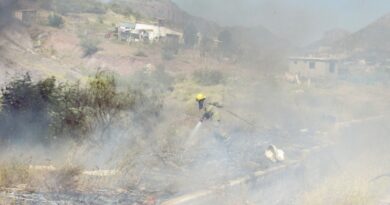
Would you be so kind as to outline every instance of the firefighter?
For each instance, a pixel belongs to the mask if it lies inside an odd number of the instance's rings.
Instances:
[[[203,113],[200,120],[201,122],[210,121],[213,128],[212,131],[213,129],[214,136],[218,139],[220,139],[227,140],[228,138],[227,134],[221,129],[220,118],[219,112],[217,112],[217,109],[222,109],[223,107],[220,103],[214,102],[209,102],[204,94],[200,93],[196,95],[196,101],[198,102],[198,106],[199,110]]]
[[[208,102],[206,97],[203,93],[199,93],[196,97],[196,101],[198,102],[198,107],[200,111],[203,111],[203,113],[200,121],[202,122],[206,120],[213,120],[219,122],[220,122],[220,119],[217,110],[216,112],[216,108],[220,108],[224,107],[220,104],[216,102]]]

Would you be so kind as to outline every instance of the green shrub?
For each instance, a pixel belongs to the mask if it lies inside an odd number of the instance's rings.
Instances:
[[[137,57],[148,57],[148,55],[143,51],[137,51],[134,55]]]
[[[18,140],[28,135],[33,136],[46,136],[48,130],[46,129],[50,123],[48,112],[49,105],[55,101],[56,89],[54,84],[56,80],[52,77],[34,84],[31,80],[30,74],[26,74],[20,79],[14,80],[1,90],[2,94],[2,108],[0,114],[0,124],[1,136],[7,139],[12,136],[14,139]]]
[[[80,44],[83,50],[83,57],[91,56],[96,53],[99,49],[98,44],[99,46],[99,41],[91,39],[86,38],[82,38]]]
[[[194,81],[201,85],[209,86],[224,83],[225,79],[225,78],[222,72],[217,70],[213,70],[205,69],[202,70],[194,71],[193,76]]]
[[[54,77],[33,83],[30,77],[27,73],[23,78],[12,81],[2,90],[1,100],[0,123],[0,140],[16,141],[21,140],[29,140],[33,142],[37,142],[50,143],[58,138],[80,140],[84,140],[91,136],[105,137],[110,136],[110,130],[116,122],[136,123],[130,120],[123,120],[130,111],[134,115],[141,126],[146,125],[152,121],[151,119],[159,115],[162,105],[161,98],[153,92],[145,93],[138,90],[132,89],[125,91],[118,91],[116,81],[113,74],[108,72],[99,72],[90,79],[86,87],[81,87],[79,83],[71,84],[57,84]],[[100,136],[96,135],[100,132]]]
[[[198,40],[198,31],[195,25],[191,23],[189,23],[184,29],[183,33],[184,43],[186,48],[192,48],[197,44]]]
[[[225,30],[221,31],[218,37],[219,43],[218,47],[220,51],[224,56],[229,57],[237,53],[238,47],[238,46],[234,39],[233,35],[230,30]]]
[[[59,93],[56,97],[57,101],[50,106],[50,113],[51,121],[49,129],[51,136],[60,136],[69,137],[73,139],[80,140],[85,138],[90,129],[88,123],[88,112],[89,108],[88,107],[87,90],[80,87],[79,83],[74,84],[64,84],[57,87]]]
[[[62,17],[56,14],[51,14],[48,16],[48,20],[49,26],[59,28],[63,26],[64,22]]]

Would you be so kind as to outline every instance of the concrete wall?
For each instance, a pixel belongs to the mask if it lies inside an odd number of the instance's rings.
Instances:
[[[315,60],[301,60],[291,59],[289,62],[289,71],[294,74],[297,74],[303,77],[311,78],[336,76],[338,73],[338,69],[339,63],[335,61]]]
[[[36,23],[37,15],[37,11],[35,10],[19,10],[14,12],[14,17],[19,20],[26,26],[30,26]]]

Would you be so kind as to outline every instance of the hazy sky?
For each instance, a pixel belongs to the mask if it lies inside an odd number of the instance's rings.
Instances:
[[[371,22],[384,15],[390,13],[390,0],[174,0],[178,5],[192,14],[200,16],[217,22],[223,25],[263,25],[280,36],[301,44],[307,43],[320,37],[324,31],[330,30],[336,28],[343,28],[349,31],[355,31],[365,26]]]

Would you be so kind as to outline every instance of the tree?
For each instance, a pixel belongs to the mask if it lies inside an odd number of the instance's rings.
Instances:
[[[228,30],[224,30],[219,34],[218,38],[219,42],[219,48],[222,53],[226,56],[230,56],[235,53],[236,47],[236,46],[233,39],[231,32]]]
[[[213,50],[213,40],[210,38],[206,36],[202,37],[204,38],[201,38],[200,47],[200,55],[201,57],[205,57],[207,54]]]
[[[197,43],[198,39],[198,34],[197,36],[198,31],[194,24],[190,23],[184,29],[183,36],[186,49],[187,48],[193,48],[196,43]]]
[[[64,22],[62,17],[56,14],[51,14],[48,16],[48,20],[49,26],[59,28],[63,26]]]
[[[53,96],[55,95],[56,91],[55,82],[55,78],[49,78],[34,84],[31,79],[30,75],[28,73],[20,79],[13,81],[0,91],[2,100],[1,104],[0,121],[0,132],[5,136],[1,136],[10,139],[11,134],[16,141],[26,136],[30,138],[30,140],[37,140],[31,138],[32,137],[37,137],[46,136],[50,122],[50,117],[48,111],[49,105],[55,100]]]
[[[89,79],[88,83],[85,87],[80,85],[80,83],[58,83],[54,77],[48,78],[34,83],[28,73],[21,78],[12,81],[2,88],[0,94],[0,141],[14,142],[23,141],[48,144],[56,142],[59,139],[70,139],[78,141],[89,139],[97,142],[101,139],[113,136],[111,131],[119,127],[123,128],[135,125],[149,131],[162,109],[163,101],[159,94],[152,89],[145,93],[143,89],[130,89],[126,91],[120,91],[117,87],[116,81],[113,73],[100,71]],[[163,78],[164,71],[155,72],[156,77]],[[160,83],[169,83],[169,76],[165,76]]]

